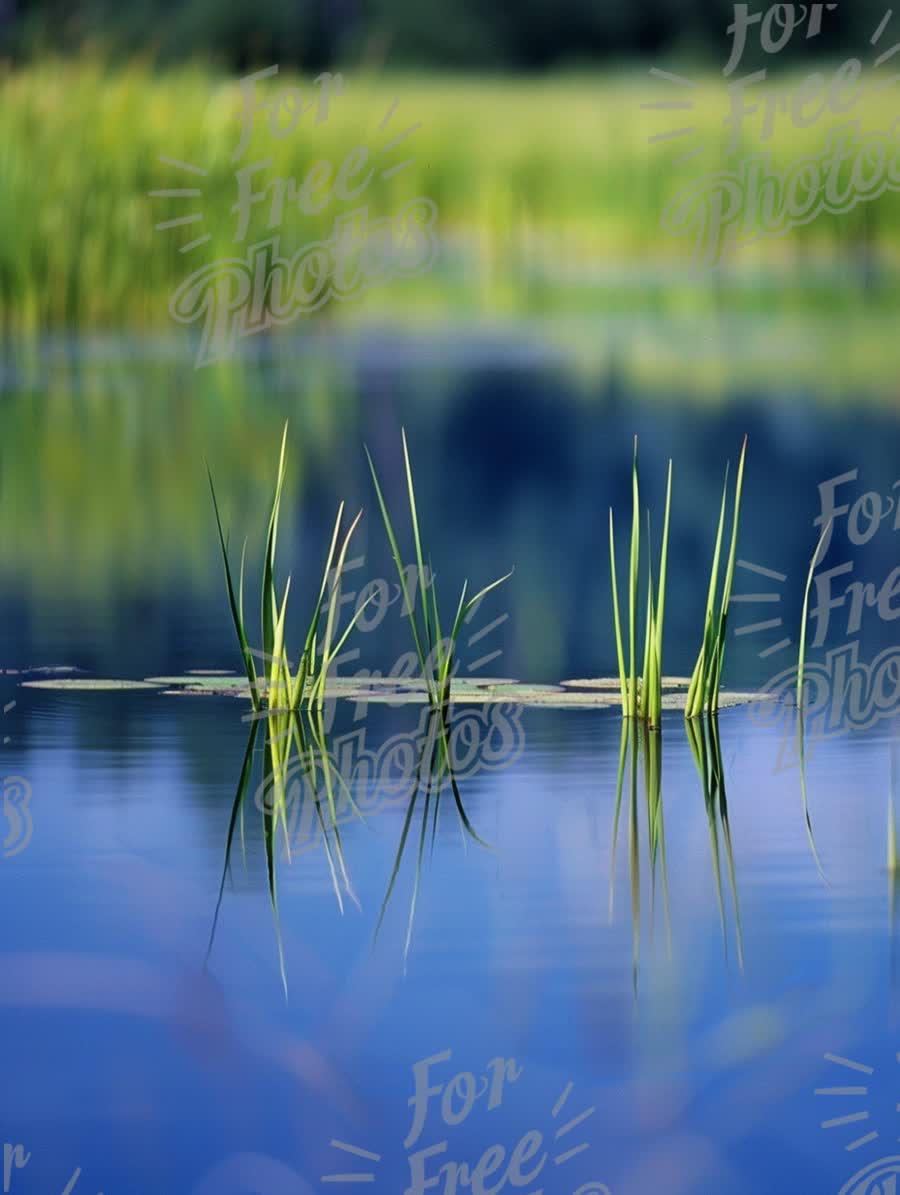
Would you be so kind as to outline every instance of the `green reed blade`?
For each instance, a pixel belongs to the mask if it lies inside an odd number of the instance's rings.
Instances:
[[[701,713],[706,703],[710,670],[714,646],[714,616],[715,602],[718,585],[719,566],[726,511],[729,468],[726,464],[725,475],[716,540],[710,575],[702,644],[693,673],[685,710],[686,717],[694,717]]]
[[[419,589],[422,596],[423,619],[426,639],[430,654],[434,649],[435,645],[427,603],[425,599],[426,578],[412,474],[405,429],[401,428],[401,435],[410,511],[419,581]]]
[[[813,582],[815,569],[821,561],[822,548],[831,530],[833,520],[829,520],[827,524],[823,529],[810,563],[805,587],[800,629],[797,674],[797,690],[796,703],[798,711],[802,710],[803,704],[803,682],[805,666],[808,614],[809,599]]]
[[[314,671],[316,638],[323,603],[326,595],[329,578],[332,574],[332,567],[345,504],[341,502],[338,509],[318,595],[309,623],[298,667],[297,674],[292,686],[289,704],[291,709],[296,711],[302,698],[306,678]],[[333,586],[341,581],[338,575],[334,575]]]
[[[332,644],[339,605],[339,599],[341,583],[340,579],[344,570],[348,548],[353,535],[362,517],[361,509],[350,526],[340,548],[335,567],[335,580],[333,585],[322,649],[322,660],[319,684],[319,698],[320,704],[324,701],[325,683],[330,665],[346,638],[342,638],[337,649],[332,653]],[[351,621],[349,630],[352,630],[360,612]],[[326,570],[326,577],[330,564],[330,557]],[[320,615],[317,609],[316,622]]]
[[[224,569],[230,609],[234,626],[237,634],[246,673],[250,687],[251,699],[254,711],[258,712],[261,706],[257,685],[257,678],[243,618],[243,566],[244,556],[242,552],[241,568],[240,600],[236,599],[231,573],[227,547],[222,527],[212,476],[207,465],[208,475]]]
[[[463,620],[467,617],[478,604],[486,595],[512,577],[515,570],[511,569],[508,573],[498,578],[487,585],[466,602],[464,609]]]
[[[272,638],[269,691],[269,709],[280,709],[286,707],[288,698],[284,683],[285,663],[284,630],[287,606],[291,583],[289,575],[285,588],[281,604],[276,609],[276,618],[273,629]]]
[[[453,645],[452,641],[446,644],[443,639],[436,589],[436,585],[433,580],[430,589],[430,596],[432,611],[432,624],[434,636],[434,643],[432,649],[432,671],[436,678],[437,690],[439,698],[443,703],[446,695],[442,685],[452,666],[453,652]],[[424,590],[421,595],[423,607],[428,605],[429,596]],[[433,579],[434,575],[431,560],[429,558],[429,569]]]
[[[409,592],[402,560],[396,536],[384,497],[370,453],[366,446],[365,451],[373,481],[379,506],[386,531],[404,599],[405,610],[409,621],[423,677],[429,696],[430,703],[434,704],[434,697],[432,689],[432,678],[429,674],[428,660],[422,642]]]
[[[629,712],[630,716],[637,716],[638,710],[636,666],[636,630],[638,598],[640,539],[638,468],[638,441],[635,435],[634,442],[632,479],[632,493],[633,509],[629,572],[629,675],[630,679]]]
[[[661,689],[663,670],[663,638],[669,533],[671,503],[673,462],[670,458],[668,465],[663,535],[660,553],[660,560],[655,621],[656,642],[655,647],[655,663],[657,683],[654,688],[653,723],[657,725],[661,722],[662,705],[661,700]]]
[[[710,697],[710,712],[718,712],[720,687],[727,639],[726,633],[736,556],[745,463],[748,439],[745,434],[739,460],[735,489],[731,540],[721,604],[716,645],[715,668],[712,691]]]
[[[614,533],[613,511],[611,506],[609,512],[609,535],[611,583],[613,604],[614,624],[621,693],[622,713],[625,717],[628,712],[627,686],[617,584]]]
[[[262,649],[267,657],[273,656],[274,626],[277,615],[277,599],[274,580],[275,574],[275,561],[280,504],[285,471],[286,445],[288,426],[286,421],[283,432],[275,489],[268,527],[265,550],[261,600],[262,604]]]

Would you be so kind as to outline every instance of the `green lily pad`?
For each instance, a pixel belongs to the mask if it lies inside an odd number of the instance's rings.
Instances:
[[[35,688],[73,691],[101,691],[142,689],[151,690],[158,690],[160,686],[146,681],[125,680],[90,678],[56,678],[21,682],[22,686]]]
[[[457,705],[511,703],[527,707],[556,708],[620,708],[619,680],[607,678],[564,682],[559,685],[522,683],[505,678],[457,678],[451,685],[451,702]],[[250,700],[250,690],[246,678],[235,674],[203,672],[180,676],[146,678],[142,681],[61,678],[22,682],[30,687],[83,691],[138,689],[162,690],[165,695],[198,696],[227,696]],[[357,703],[390,704],[425,704],[429,698],[422,678],[360,677],[332,677],[326,685],[326,695]],[[688,681],[684,678],[667,678],[663,683],[662,707],[666,709],[685,709]],[[732,691],[720,693],[720,709],[771,699],[772,694]]]
[[[594,678],[565,680],[560,682],[564,687],[571,688],[600,689],[604,690],[611,689],[620,692],[620,682],[619,677],[614,678]],[[688,688],[691,682],[690,678],[678,677],[662,677],[662,689],[673,688]]]

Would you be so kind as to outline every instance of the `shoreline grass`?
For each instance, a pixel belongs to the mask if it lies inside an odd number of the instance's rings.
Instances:
[[[0,231],[0,316],[6,328],[89,327],[163,328],[169,326],[168,298],[187,275],[277,232],[291,250],[328,236],[341,206],[330,202],[319,215],[286,219],[280,229],[270,229],[261,203],[245,241],[236,243],[234,153],[241,137],[239,79],[195,65],[154,72],[146,62],[51,59],[0,75],[0,158],[4,165]],[[379,151],[378,123],[396,97],[406,125],[417,123],[413,165],[386,180],[377,170],[361,199],[374,219],[395,215],[405,201],[424,194],[436,203],[451,268],[467,245],[463,276],[475,275],[473,294],[488,294],[496,311],[507,311],[512,301],[540,308],[547,288],[546,267],[561,267],[568,286],[581,269],[650,262],[663,272],[691,260],[691,239],[669,236],[661,227],[662,209],[675,192],[700,180],[696,166],[675,166],[678,149],[648,146],[648,137],[660,131],[660,115],[640,108],[657,93],[644,67],[629,72],[522,79],[472,75],[434,77],[348,72],[346,89],[323,124],[302,123],[291,137],[271,138],[262,119],[241,162],[272,159],[271,172],[258,182],[304,177],[313,162],[326,157],[335,167],[361,143]],[[744,264],[854,262],[874,246],[900,257],[900,216],[891,191],[842,214],[823,213],[809,224],[743,249],[735,260]],[[694,95],[697,137],[708,149],[703,171],[731,168],[722,116],[729,110],[725,82],[711,73],[698,77]],[[156,225],[186,215],[184,200],[149,195],[186,185],[184,177],[160,158],[186,162],[206,171],[190,211],[200,212],[209,241],[186,256],[180,252],[201,226],[157,232]],[[770,149],[776,168],[821,147],[781,121],[769,142],[758,144],[748,129],[741,154]],[[885,120],[877,101],[865,95],[856,109],[862,129],[879,129]],[[259,88],[268,97],[291,85],[309,88],[309,80],[283,72]],[[446,310],[448,282],[440,294],[415,286]]]

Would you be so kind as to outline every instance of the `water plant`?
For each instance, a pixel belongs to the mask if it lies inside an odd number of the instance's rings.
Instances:
[[[632,519],[628,579],[628,668],[626,672],[618,591],[613,508],[609,509],[609,543],[614,625],[623,717],[643,717],[654,729],[660,726],[662,705],[662,653],[668,544],[672,481],[672,460],[668,464],[665,509],[657,586],[654,592],[653,568],[648,556],[648,575],[644,641],[644,656],[640,679],[637,673],[636,640],[639,615],[640,532],[640,498],[638,468],[638,440],[635,436],[632,469]],[[647,511],[648,544],[650,540],[650,515]]]
[[[687,718],[697,717],[706,710],[709,714],[718,714],[721,680],[725,653],[727,620],[734,572],[747,441],[745,435],[741,449],[734,491],[731,538],[719,609],[716,613],[716,601],[719,582],[721,553],[728,495],[728,465],[726,470],[716,538],[711,569],[702,643],[693,672],[686,702],[685,713]]]
[[[273,498],[268,522],[261,585],[261,652],[250,647],[244,615],[243,588],[246,540],[242,550],[238,584],[235,588],[229,557],[228,541],[223,529],[211,471],[207,469],[224,569],[229,606],[249,684],[254,713],[283,707],[296,713],[304,699],[308,708],[323,707],[328,673],[368,603],[361,603],[342,633],[338,635],[336,623],[339,590],[349,544],[362,516],[361,510],[342,534],[344,503],[339,506],[317,599],[313,608],[295,674],[291,671],[285,628],[291,581],[290,575],[280,596],[277,579],[276,558],[281,500],[285,475],[288,425],[286,421],[283,432]],[[330,581],[330,596],[328,612],[323,634],[320,625]],[[254,656],[263,662],[262,676],[258,675]]]
[[[366,454],[404,601],[404,610],[407,616],[429,703],[435,709],[446,709],[450,702],[452,675],[458,659],[457,643],[464,622],[484,597],[512,576],[512,570],[484,587],[472,597],[468,597],[468,580],[463,583],[454,618],[447,636],[443,636],[433,569],[429,559],[429,569],[426,573],[412,473],[405,430],[401,431],[407,493],[421,604],[417,607],[411,599],[408,581],[396,534],[372,458],[366,447]],[[430,590],[430,605],[426,593]]]

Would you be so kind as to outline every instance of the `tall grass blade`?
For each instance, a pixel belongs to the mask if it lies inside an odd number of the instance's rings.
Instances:
[[[609,512],[609,533],[611,582],[615,633],[621,694],[622,713],[623,717],[628,715],[628,695],[618,595],[615,552],[613,511],[611,506]]]
[[[266,540],[261,598],[262,632],[262,650],[268,658],[274,655],[274,630],[277,617],[277,600],[275,586],[275,560],[280,504],[285,473],[285,461],[288,425],[286,421],[283,431],[275,489]]]
[[[434,634],[429,617],[427,602],[425,600],[426,578],[412,474],[405,429],[401,429],[401,435],[410,511],[418,571],[419,591],[422,596],[423,619],[425,632],[425,637],[430,653],[435,649]]]
[[[822,548],[831,531],[833,520],[829,520],[827,524],[823,529],[810,563],[805,586],[801,620],[797,672],[797,688],[796,701],[798,716],[803,706],[803,686],[806,652],[809,601],[815,570],[821,562]]]
[[[416,651],[430,703],[434,704],[433,682],[428,661],[428,653],[425,652],[416,619],[414,607],[411,600],[405,572],[395,532],[371,456],[366,446],[365,450],[377,497],[404,599],[404,606],[412,632]]]
[[[662,706],[663,638],[669,533],[672,486],[672,459],[668,463],[665,510],[662,542],[661,546],[656,611],[654,623],[656,639],[655,648],[655,682],[653,690],[653,704],[650,714],[651,725],[657,727],[661,726]]]
[[[250,688],[252,704],[255,712],[259,712],[261,705],[257,684],[257,677],[243,619],[243,571],[244,555],[242,551],[241,569],[240,598],[236,597],[229,562],[227,545],[223,532],[212,476],[207,465],[208,476],[225,574],[230,609],[240,647],[245,670]]]
[[[719,566],[726,511],[729,468],[726,464],[725,478],[723,489],[717,533],[710,575],[702,645],[696,662],[689,689],[686,707],[686,717],[695,717],[701,713],[705,705],[714,641],[713,621],[718,584]]]
[[[748,439],[745,434],[740,455],[735,490],[731,540],[721,604],[715,654],[715,667],[709,704],[710,713],[718,713],[720,688],[727,638],[726,633],[736,556],[744,472]]]
[[[635,435],[634,440],[632,479],[632,498],[633,506],[629,574],[629,714],[636,718],[638,711],[638,703],[636,665],[636,632],[638,597],[640,541],[640,529],[638,471],[638,441]]]

